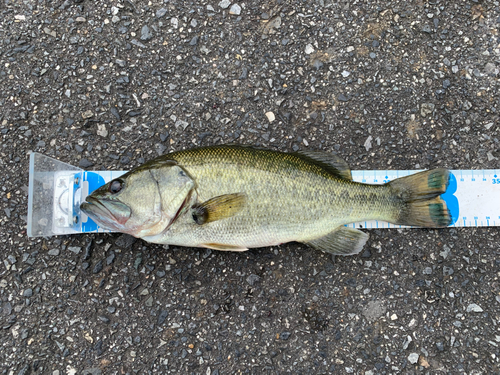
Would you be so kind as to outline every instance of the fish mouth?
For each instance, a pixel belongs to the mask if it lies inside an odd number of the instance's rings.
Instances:
[[[120,202],[111,201],[88,196],[85,202],[81,203],[80,208],[84,213],[101,226],[107,229],[114,230],[120,230],[120,227],[124,225],[130,217],[132,212],[128,206]]]

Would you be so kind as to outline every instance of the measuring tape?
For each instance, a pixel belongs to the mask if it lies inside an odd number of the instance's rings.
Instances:
[[[497,170],[451,170],[447,191],[441,196],[446,203],[452,217],[451,227],[475,227],[500,226],[500,175]],[[361,171],[352,171],[352,176],[354,181],[370,184],[383,184],[395,179],[419,172],[419,170],[363,170]],[[88,183],[88,188],[83,192],[85,196],[90,192],[125,173],[124,171],[102,171],[98,172],[84,172],[83,181]],[[375,228],[402,228],[406,226],[391,224],[386,222],[373,220],[348,224],[349,227],[370,229]],[[101,229],[89,218],[83,225],[84,232],[93,232]],[[83,195],[81,201],[85,201]]]
[[[33,152],[30,156],[30,174],[28,204],[28,223],[27,232],[30,237],[93,232],[108,232],[80,211],[79,206],[92,191],[127,172],[125,171],[84,171]],[[446,192],[441,196],[446,203],[452,217],[451,227],[477,227],[500,226],[500,170],[451,170],[449,184]],[[418,170],[366,170],[352,172],[353,181],[369,184],[383,184],[395,179],[419,172]],[[392,224],[381,221],[365,221],[345,225],[354,228],[404,228],[405,226]]]
[[[452,223],[449,227],[477,227],[500,226],[500,170],[451,170],[449,184],[446,192],[442,195],[452,216]],[[419,172],[418,170],[374,170],[372,171],[352,171],[353,180],[359,182],[370,184],[382,184],[398,178]],[[402,228],[406,226],[392,224],[380,221],[367,221],[347,225],[354,228]]]

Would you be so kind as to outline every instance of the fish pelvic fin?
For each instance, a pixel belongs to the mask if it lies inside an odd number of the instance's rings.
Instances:
[[[200,245],[202,247],[208,248],[221,251],[239,251],[239,252],[248,250],[248,248],[236,245],[223,244],[217,243],[205,243]]]
[[[401,207],[395,223],[403,225],[427,227],[446,227],[451,224],[452,219],[446,203],[440,196],[446,191],[449,181],[449,171],[445,169],[435,169],[418,173],[397,179],[388,183],[393,192],[401,201]]]
[[[341,255],[345,256],[358,254],[362,249],[369,238],[368,234],[357,229],[341,226],[325,236],[312,240],[304,241],[304,243],[318,250],[335,255]]]
[[[215,197],[193,207],[192,212],[192,216],[195,222],[200,225],[206,224],[215,221],[231,217],[243,209],[246,202],[246,194],[242,193],[236,193],[234,194],[228,194]]]

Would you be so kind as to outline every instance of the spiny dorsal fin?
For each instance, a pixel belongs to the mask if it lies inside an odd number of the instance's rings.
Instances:
[[[192,215],[195,222],[200,225],[230,217],[236,214],[244,207],[246,200],[246,194],[242,193],[237,193],[233,194],[227,194],[212,198],[200,204],[193,206]]]
[[[349,228],[343,226],[336,229],[332,232],[322,237],[312,240],[303,242],[306,244],[316,249],[335,255],[354,255],[360,252],[369,237],[369,235],[357,229]]]
[[[331,173],[338,176],[343,179],[352,180],[351,171],[349,165],[341,158],[334,154],[326,152],[318,151],[301,151],[294,153],[294,154],[303,159],[314,162],[316,164],[322,166],[326,170]]]

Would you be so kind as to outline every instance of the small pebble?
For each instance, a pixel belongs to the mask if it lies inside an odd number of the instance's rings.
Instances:
[[[312,45],[311,44],[307,44],[305,48],[305,52],[306,54],[310,54],[314,52],[315,51]]]
[[[87,368],[89,369],[84,369],[81,374],[82,375],[102,375],[102,370],[98,368]]]
[[[165,16],[166,12],[167,14],[167,9],[163,8],[162,8],[158,10],[157,9],[156,16],[157,18],[161,18],[161,17]]]
[[[419,356],[417,353],[411,353],[408,357],[408,361],[412,364],[416,364],[418,362]]]
[[[113,251],[106,259],[106,264],[108,265],[112,264],[115,258],[115,255]]]
[[[282,332],[279,337],[280,337],[281,340],[288,340],[291,335],[291,333],[289,332]]]
[[[230,0],[223,0],[219,2],[218,6],[223,9],[227,9],[230,5],[231,4]]]
[[[60,252],[60,250],[56,248],[49,250],[48,253],[49,255],[54,256],[58,256]]]
[[[420,107],[420,112],[422,117],[426,117],[428,115],[432,114],[434,110],[435,106],[435,104],[433,103],[422,103]]]
[[[474,303],[468,305],[466,311],[469,312],[483,312],[484,310],[478,305]]]
[[[140,39],[144,41],[148,41],[153,38],[153,35],[150,29],[147,25],[144,25],[141,30],[141,34]]]
[[[432,269],[431,267],[427,267],[421,272],[426,275],[431,275],[432,273]]]
[[[101,320],[101,321],[105,323],[109,323],[110,321],[111,320],[107,317],[102,315],[97,317]]]
[[[411,337],[411,336],[408,335],[404,342],[403,343],[403,349],[406,350],[409,346],[412,341],[413,341]]]
[[[99,273],[103,268],[103,261],[101,260],[96,264],[95,265],[92,272],[95,274]]]
[[[497,70],[495,64],[489,62],[485,65],[484,70],[484,72],[487,74],[497,74]]]
[[[132,246],[137,240],[137,238],[132,236],[128,234],[123,234],[115,241],[115,245],[121,248],[126,249],[130,249]]]
[[[85,251],[83,256],[83,260],[89,260],[92,254],[94,242],[91,240],[92,241],[88,241],[85,247]]]
[[[79,254],[80,253],[82,249],[81,247],[71,246],[67,248],[69,249],[68,250],[76,254]]]
[[[229,13],[233,15],[240,15],[241,13],[241,9],[240,5],[239,5],[235,3],[231,7]]]
[[[88,110],[82,113],[83,120],[84,119],[88,119],[94,116],[93,112],[90,110]]]
[[[168,311],[166,310],[161,310],[159,314],[158,315],[157,324],[158,326],[162,325],[165,321],[168,315]]]
[[[256,282],[257,282],[261,279],[260,278],[258,275],[252,274],[248,276],[246,280],[249,285],[254,286]]]
[[[121,117],[118,111],[115,107],[111,107],[110,110],[114,117],[115,116],[120,122],[121,118]]]
[[[199,36],[194,36],[191,40],[189,44],[192,46],[196,46],[198,44]]]
[[[105,125],[103,124],[98,124],[97,127],[98,127],[97,134],[98,135],[102,137],[107,137],[108,133],[108,132]]]
[[[273,112],[268,112],[265,114],[268,119],[268,120],[271,124],[274,120],[275,122],[275,116]]]
[[[95,164],[93,163],[87,159],[86,158],[82,158],[78,164],[79,167],[85,169],[92,167]]]
[[[445,276],[449,276],[453,274],[454,273],[454,269],[450,267],[446,266],[443,266],[443,275]]]

